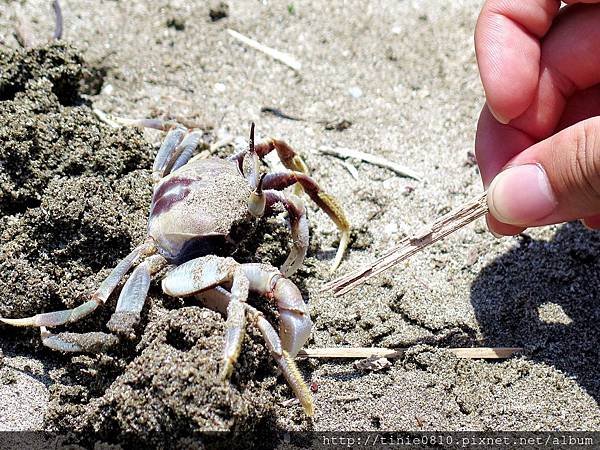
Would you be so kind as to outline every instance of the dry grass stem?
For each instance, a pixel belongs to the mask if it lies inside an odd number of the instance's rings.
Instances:
[[[303,358],[320,358],[329,359],[344,358],[351,359],[377,357],[392,359],[401,357],[408,349],[406,348],[393,348],[395,349],[376,347],[331,347],[329,348],[306,348],[301,350],[296,357]],[[508,358],[517,353],[523,352],[523,348],[515,347],[480,347],[476,348],[447,348],[446,350],[454,354],[456,357],[464,359],[503,359]]]
[[[477,219],[488,212],[486,191],[474,199],[436,220],[412,235],[405,238],[398,244],[383,254],[374,262],[351,272],[324,285],[322,291],[334,291],[334,296],[341,296],[376,275],[412,256],[426,247],[436,242]]]
[[[32,30],[31,23],[24,13],[18,4],[15,11],[15,18],[16,16],[14,35],[17,41],[21,47],[26,48],[31,48],[35,46],[35,41]]]
[[[32,29],[31,22],[28,17],[25,16],[20,6],[18,4],[15,11],[16,22],[15,25],[14,35],[20,46],[27,49],[36,46],[36,41]],[[55,22],[55,29],[52,38],[54,40],[59,40],[62,38],[63,30],[63,18],[62,11],[59,0],[54,0],[52,4],[54,12]]]
[[[53,40],[58,40],[62,39],[63,29],[63,19],[62,10],[60,5],[59,0],[53,0],[53,6],[55,17],[55,30],[53,36]]]
[[[236,31],[231,29],[227,29],[227,32],[236,39],[252,48],[265,54],[297,71],[301,70],[301,63],[293,56],[287,53],[269,47]]]
[[[350,158],[388,169],[391,170],[400,176],[411,178],[420,181],[421,179],[421,175],[409,168],[379,156],[351,149],[345,148],[331,148],[322,146],[318,150],[319,152],[324,154],[333,156],[344,159]]]

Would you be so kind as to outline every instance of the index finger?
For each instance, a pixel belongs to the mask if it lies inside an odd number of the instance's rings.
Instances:
[[[475,48],[481,78],[490,111],[499,122],[504,123],[521,115],[531,104],[534,99],[540,73],[540,62],[541,56],[540,41],[545,36],[559,12],[561,2],[557,0],[487,0],[483,7],[477,22],[475,33]],[[566,0],[568,5],[600,3],[600,0]]]
[[[475,48],[481,78],[489,109],[499,122],[505,123],[523,113],[531,103],[535,95],[538,82],[541,51],[540,40],[548,31],[559,10],[560,0],[487,0],[478,19],[475,32]]]
[[[489,99],[478,124],[475,149],[485,187],[509,160],[536,142],[549,136],[559,123],[569,99],[575,92],[587,89],[600,82],[600,59],[597,52],[600,41],[600,6],[589,6],[579,5],[579,7],[569,7],[563,10],[550,32],[545,35],[539,60],[535,62],[540,73],[533,83],[534,92],[526,111],[516,118],[508,125],[503,125],[493,118],[493,98]],[[513,86],[507,84],[496,96],[508,96],[525,97],[518,82],[513,82]],[[520,69],[512,67],[505,68],[510,73]],[[498,79],[497,84],[503,83],[504,79]],[[593,2],[600,5],[600,0]],[[527,83],[527,79],[520,82]]]

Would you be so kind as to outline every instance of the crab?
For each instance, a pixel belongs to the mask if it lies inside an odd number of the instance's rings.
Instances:
[[[249,147],[227,158],[192,156],[201,139],[202,131],[187,128],[174,122],[151,119],[110,118],[98,111],[98,117],[115,126],[127,125],[153,128],[167,133],[154,161],[152,175],[154,186],[147,227],[147,239],[131,251],[113,270],[86,302],[72,309],[42,313],[26,318],[0,318],[3,323],[16,326],[39,327],[43,345],[62,352],[99,352],[112,347],[122,338],[133,339],[153,275],[162,275],[162,289],[165,294],[176,297],[197,297],[202,305],[222,313],[227,317],[222,367],[219,375],[224,382],[229,378],[240,352],[247,320],[256,326],[262,335],[270,352],[308,416],[314,413],[312,397],[294,361],[295,356],[308,339],[312,326],[308,308],[297,286],[288,279],[301,265],[308,249],[309,232],[304,201],[297,195],[283,190],[294,185],[298,194],[303,191],[334,221],[341,233],[340,243],[332,265],[333,270],[339,265],[348,244],[350,226],[341,207],[335,198],[323,191],[309,175],[306,165],[294,150],[284,141],[273,139],[261,144],[254,145],[254,123],[251,128]],[[215,252],[226,241],[235,242],[251,223],[261,217],[278,213],[281,209],[281,204],[287,212],[293,241],[288,257],[279,269],[264,263],[238,263],[232,257],[216,256]],[[48,329],[77,321],[89,315],[105,303],[124,277],[135,266],[121,290],[115,310],[107,324],[110,333],[100,332],[77,333],[67,332],[53,333]],[[261,312],[246,302],[250,291],[274,302],[280,314],[279,334]],[[261,174],[260,158],[274,150],[288,171]]]

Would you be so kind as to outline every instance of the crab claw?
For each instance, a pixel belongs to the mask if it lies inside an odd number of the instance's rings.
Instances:
[[[266,204],[266,197],[262,190],[263,180],[266,174],[264,172],[260,177],[256,188],[250,195],[248,202],[248,208],[250,212],[253,216],[258,218],[263,216],[265,210]]]

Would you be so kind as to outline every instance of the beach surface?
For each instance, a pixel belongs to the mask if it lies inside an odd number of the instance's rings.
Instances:
[[[223,157],[246,146],[251,122],[256,124],[257,142],[272,137],[283,139],[300,152],[318,183],[342,202],[353,229],[350,250],[334,276],[329,271],[338,241],[336,226],[307,198],[312,243],[304,265],[292,278],[308,303],[315,327],[306,347],[401,347],[409,350],[379,370],[360,370],[353,360],[299,359],[298,364],[314,395],[315,416],[308,420],[274,363],[258,331],[250,327],[230,384],[218,379],[225,319],[190,300],[168,298],[153,281],[136,338],[100,354],[64,355],[42,347],[37,330],[0,326],[0,430],[74,431],[91,440],[127,446],[142,442],[185,447],[203,430],[251,430],[257,442],[280,442],[288,431],[367,430],[451,431],[466,430],[598,430],[600,426],[600,352],[600,235],[576,223],[530,230],[515,238],[494,239],[482,218],[339,299],[319,290],[327,281],[368,262],[413,231],[481,193],[482,187],[472,151],[477,120],[484,101],[473,49],[473,32],[480,1],[239,1],[231,2],[63,0],[64,32],[61,42],[48,44],[54,25],[50,1],[0,2],[0,317],[20,317],[80,305],[126,253],[144,240],[152,187],[151,166],[163,133],[127,128],[112,128],[93,115],[92,106],[117,116],[169,118],[204,131],[199,151],[209,152],[213,143],[223,143],[214,153]],[[285,259],[290,241],[283,216],[260,222],[233,256],[240,262],[259,261],[280,265]],[[325,155],[323,149],[351,149],[378,155],[421,174],[419,181],[364,162]],[[523,347],[523,353],[500,361],[458,359],[448,347]],[[295,70],[233,38],[229,28],[294,57],[302,65]],[[77,332],[104,331],[117,300],[114,294],[103,309],[66,329]],[[13,35],[18,10],[29,22],[37,46],[23,51]],[[249,299],[276,324],[277,314],[265,299]],[[278,170],[278,162],[268,157],[270,169]]]

